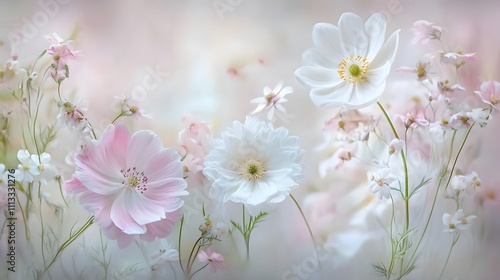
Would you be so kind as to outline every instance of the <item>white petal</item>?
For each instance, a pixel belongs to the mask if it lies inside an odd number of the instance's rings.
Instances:
[[[392,64],[393,61],[395,57],[397,51],[399,40],[399,31],[401,30],[398,30],[391,34],[391,35],[381,48],[377,55],[374,59],[370,64],[370,67],[378,68],[384,64],[388,61]]]
[[[366,57],[368,46],[368,39],[365,33],[364,24],[363,20],[358,15],[351,13],[345,13],[340,16],[339,22],[339,28],[341,41],[343,46],[346,53],[350,55],[360,55]]]
[[[318,48],[312,48],[305,51],[302,56],[303,66],[315,66],[323,68],[333,69],[338,68],[338,65],[343,58],[339,56],[335,58],[331,55],[329,55],[324,51],[323,51]]]
[[[351,98],[347,103],[342,106],[349,109],[356,109],[365,107],[372,104],[376,102],[385,88],[385,82],[381,85],[377,86],[373,86],[368,83],[360,83],[356,84],[355,88],[352,92]]]
[[[367,82],[374,86],[378,86],[383,83],[386,79],[390,72],[391,66],[391,64],[388,60],[385,64],[380,67],[374,69],[370,69],[367,73],[366,76]]]
[[[338,86],[330,88],[320,88],[311,90],[310,97],[314,105],[320,108],[327,106],[340,106],[348,102],[350,97],[352,93],[352,84],[346,82],[342,82]]]
[[[319,68],[311,66],[303,66],[295,71],[295,75],[297,79],[301,84],[310,89],[317,88],[330,87],[334,87],[341,83],[342,81],[337,71],[323,68]]]
[[[379,13],[375,13],[367,20],[364,26],[365,32],[367,36],[369,41],[367,57],[368,61],[372,61],[375,57],[383,43],[385,38],[386,24],[386,20],[384,16]]]
[[[338,27],[328,23],[318,23],[314,25],[313,32],[313,41],[314,45],[320,49],[322,53],[328,54],[330,56],[331,54],[333,61],[341,61],[346,55],[342,47],[340,40],[340,35]]]

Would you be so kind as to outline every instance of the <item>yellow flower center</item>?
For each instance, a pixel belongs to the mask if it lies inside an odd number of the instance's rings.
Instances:
[[[338,73],[341,79],[350,83],[354,84],[359,82],[363,82],[366,80],[366,76],[369,67],[369,63],[366,58],[360,55],[354,56],[355,55],[344,58],[338,65],[339,68]]]
[[[245,159],[240,165],[239,170],[239,174],[249,181],[261,179],[264,175],[266,171],[266,168],[262,161],[254,159]]]

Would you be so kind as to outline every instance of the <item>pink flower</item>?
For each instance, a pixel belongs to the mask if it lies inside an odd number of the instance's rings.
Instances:
[[[224,269],[225,267],[224,262],[224,258],[221,254],[217,253],[214,252],[212,246],[205,251],[201,250],[200,251],[198,255],[198,261],[203,262],[201,263],[209,262],[211,271],[216,272],[218,268],[220,269]]]
[[[466,63],[465,62],[466,60],[471,61],[475,60],[475,53],[467,53],[465,54],[460,51],[456,51],[458,52],[447,52],[449,53],[440,52],[440,59],[442,63],[449,64],[453,64],[459,67]]]
[[[420,125],[421,126],[428,126],[429,124],[428,120],[424,117],[422,112],[420,111],[419,111],[415,113],[409,112],[405,115],[399,115],[395,116],[400,120],[402,121],[402,122],[406,128],[411,128],[409,127],[415,128]]]
[[[131,136],[128,130],[123,126],[108,125],[99,141],[93,140],[75,158],[76,170],[72,179],[64,184],[67,192],[72,194],[81,193],[79,201],[85,209],[94,214],[96,223],[103,228],[107,236],[112,239],[119,239],[119,246],[123,247],[130,243],[135,235],[139,235],[144,240],[153,240],[155,236],[160,237],[165,237],[171,232],[173,223],[181,218],[180,209],[183,203],[179,196],[187,194],[179,155],[172,149],[164,148],[161,139],[151,131],[138,131]]]
[[[198,122],[187,116],[182,119],[186,128],[179,132],[178,138],[178,142],[180,146],[181,154],[185,156],[183,163],[185,171],[195,173],[203,169],[204,158],[210,149],[209,143],[212,137],[210,126],[205,122]]]
[[[321,177],[324,178],[329,170],[331,169],[335,169],[336,170],[342,166],[346,161],[350,161],[352,158],[352,153],[349,151],[343,148],[339,148],[330,158],[320,163],[319,168],[319,172]]]
[[[413,26],[412,30],[414,34],[414,37],[412,41],[415,44],[419,43],[424,44],[428,42],[430,40],[436,39],[440,39],[441,33],[443,29],[444,28],[434,25],[434,23],[423,20],[419,20],[414,23]]]
[[[67,64],[70,59],[74,59],[82,55],[81,52],[73,50],[71,45],[72,41],[71,40],[65,41],[55,33],[51,36],[45,36],[46,39],[52,43],[47,50],[48,54],[52,55],[55,63],[53,72],[51,73],[52,77],[56,80],[63,80],[69,76],[67,69]]]
[[[407,67],[405,66],[397,68],[396,71],[400,72],[417,74],[417,79],[418,81],[422,81],[428,79],[429,69],[428,70],[430,63],[426,62],[418,62],[418,63],[415,68]]]
[[[476,94],[480,97],[483,102],[490,105],[497,110],[496,106],[500,101],[500,83],[499,83],[495,81],[486,81],[481,84],[480,89],[479,91],[475,91]]]

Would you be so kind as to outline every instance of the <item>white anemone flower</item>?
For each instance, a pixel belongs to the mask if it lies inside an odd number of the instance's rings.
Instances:
[[[302,168],[299,162],[304,152],[299,146],[299,137],[288,136],[288,130],[282,127],[275,128],[270,124],[253,117],[247,117],[244,125],[236,120],[232,126],[222,133],[221,138],[214,141],[213,148],[205,158],[204,174],[212,184],[209,195],[221,203],[231,202],[244,204],[250,215],[256,216],[262,211],[268,211],[276,204],[282,202],[292,190],[298,187],[297,181],[301,174]]]
[[[328,23],[317,23],[314,27],[312,36],[315,47],[305,51],[302,56],[303,66],[294,72],[299,82],[310,90],[310,98],[315,105],[320,108],[327,106],[343,107],[352,109],[365,107],[376,102],[384,90],[387,78],[398,47],[399,35],[399,30],[393,33],[385,43],[386,21],[385,16],[375,12],[365,23],[358,15],[351,13],[343,13],[339,20],[338,27]]]

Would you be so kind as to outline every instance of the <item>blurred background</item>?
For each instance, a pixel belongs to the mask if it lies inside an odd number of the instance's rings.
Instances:
[[[337,246],[335,250],[326,250],[323,272],[324,279],[373,279],[371,264],[388,257],[380,243],[388,241],[377,222],[365,220],[367,213],[375,210],[367,187],[353,188],[366,180],[366,173],[345,174],[337,170],[324,179],[318,173],[318,163],[326,158],[325,152],[318,149],[325,141],[323,123],[335,115],[336,110],[315,108],[309,98],[308,91],[297,82],[293,73],[302,65],[301,54],[312,45],[312,28],[316,22],[328,22],[336,25],[343,12],[355,12],[365,20],[376,11],[385,14],[387,21],[387,36],[400,28],[400,46],[393,67],[414,66],[426,50],[411,43],[413,22],[423,19],[444,27],[443,38],[450,48],[477,53],[477,58],[467,70],[467,88],[476,91],[483,80],[500,80],[500,38],[498,34],[500,1],[435,0],[353,0],[349,1],[289,0],[185,0],[106,1],[52,0],[0,0],[0,63],[4,64],[15,52],[21,65],[28,66],[50,44],[43,36],[55,33],[65,39],[72,37],[76,49],[85,55],[70,63],[70,78],[63,83],[62,94],[67,97],[80,96],[85,100],[89,119],[99,133],[120,111],[116,96],[139,94],[142,111],[153,118],[126,122],[135,129],[151,129],[163,137],[166,146],[177,147],[177,133],[184,128],[182,118],[187,115],[210,124],[216,137],[235,120],[243,121],[256,107],[248,101],[262,95],[263,86],[273,87],[280,81],[294,89],[285,106],[290,119],[275,124],[286,126],[292,135],[299,136],[306,153],[303,159],[305,171],[301,187],[294,192],[311,222],[315,234],[321,240]],[[252,238],[254,271],[245,271],[249,279],[319,279],[321,273],[308,260],[314,253],[301,217],[291,200],[286,200],[255,232]],[[483,236],[480,242],[455,252],[448,279],[494,279],[499,272],[500,222],[498,204],[493,203],[485,212],[476,233]],[[484,184],[496,190],[500,188],[498,171],[500,152],[498,147],[500,120],[494,119],[486,128],[477,131],[474,154],[467,166],[478,172]],[[54,162],[63,170],[65,179],[69,179],[72,171],[64,167],[65,145],[71,146],[78,142],[68,132],[62,132],[62,140],[50,147]],[[383,100],[397,99],[412,90],[400,86],[397,81],[408,79],[405,74],[392,72]],[[137,247],[121,251],[110,243],[114,269],[118,270],[123,264],[120,260],[134,259]],[[207,271],[198,279],[226,279],[231,271],[212,274]],[[430,254],[424,270],[435,271],[431,259],[443,259],[443,254]],[[149,278],[149,274],[141,272],[129,279]],[[10,101],[1,90],[3,107],[8,106]],[[306,268],[302,273],[293,273],[293,267]],[[14,164],[16,158],[13,152],[6,160]],[[231,258],[230,248],[220,248]],[[12,152],[22,146],[14,141]],[[144,79],[155,82],[145,87]],[[5,80],[0,82],[9,85],[12,81]],[[370,228],[377,228],[371,235]],[[467,263],[474,259],[474,266]],[[418,275],[425,277],[425,271]]]

